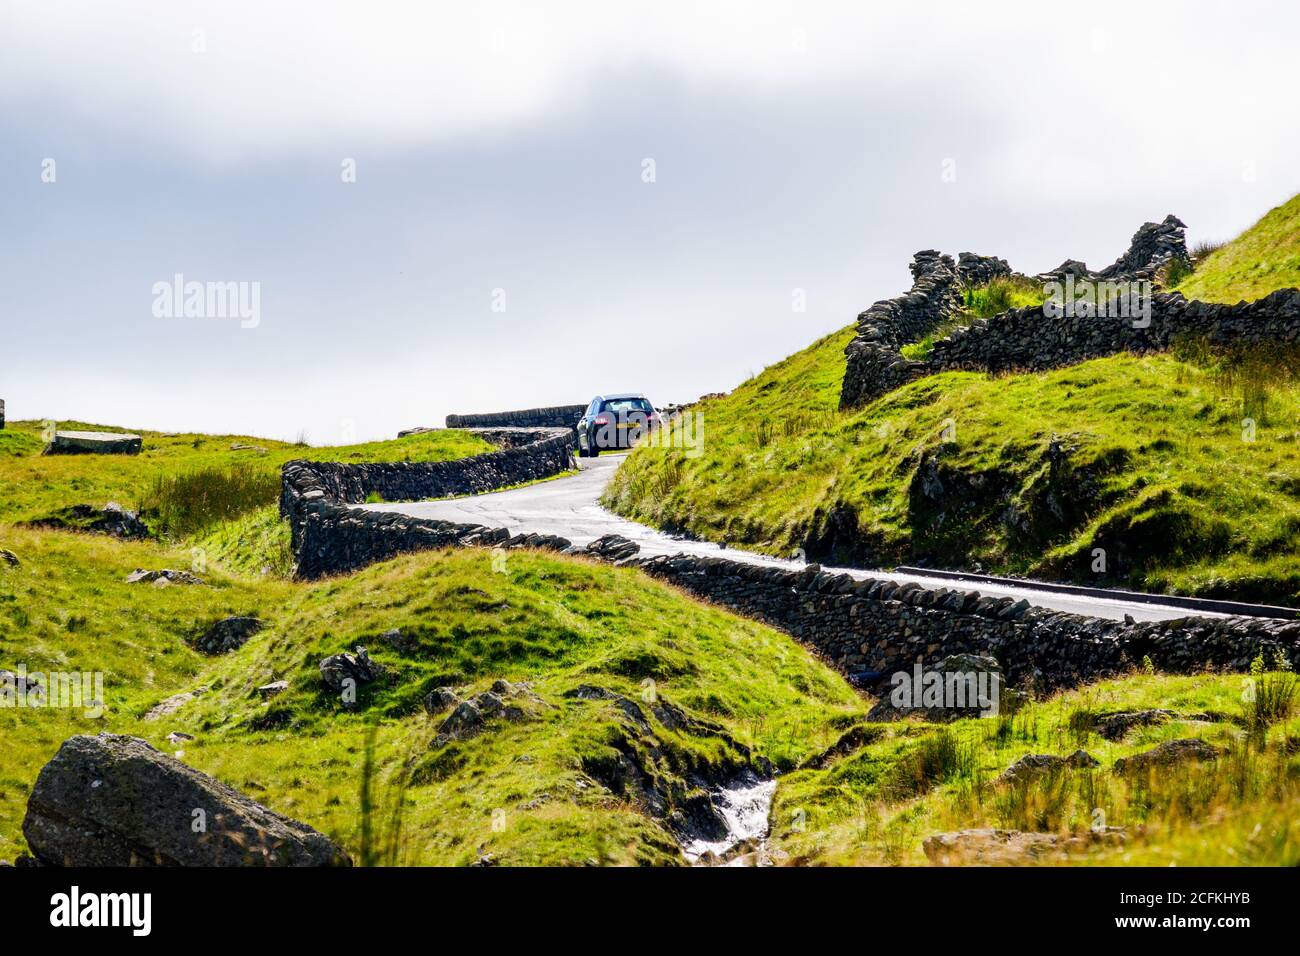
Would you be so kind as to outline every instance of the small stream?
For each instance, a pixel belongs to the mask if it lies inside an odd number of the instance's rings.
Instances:
[[[769,832],[771,806],[777,783],[775,779],[762,780],[751,773],[718,790],[715,794],[715,804],[727,827],[727,834],[722,840],[712,841],[697,839],[684,846],[683,851],[688,861],[694,865],[742,865],[741,855],[760,849]]]

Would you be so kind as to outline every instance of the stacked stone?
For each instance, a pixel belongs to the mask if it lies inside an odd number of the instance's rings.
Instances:
[[[1027,601],[983,596],[973,591],[924,588],[918,584],[831,574],[812,564],[798,571],[744,564],[723,559],[677,555],[634,562],[644,570],[702,597],[778,627],[811,646],[849,677],[866,683],[895,670],[911,667],[918,658],[932,663],[951,654],[987,654],[998,660],[1009,682],[1049,691],[1124,672],[1149,658],[1160,670],[1185,673],[1208,667],[1242,672],[1262,650],[1281,653],[1294,663],[1300,663],[1300,622],[1271,619],[1189,617],[1176,620],[1132,623],[1093,618],[1031,606]]]
[[[1044,306],[1014,310],[961,327],[936,342],[924,361],[909,360],[901,354],[901,347],[926,335],[959,310],[958,290],[1012,273],[1004,260],[963,252],[955,268],[950,258],[930,250],[918,253],[911,268],[916,281],[910,294],[877,303],[859,317],[858,334],[846,349],[847,362],[840,403],[842,409],[856,407],[920,377],[948,370],[1010,371],[1051,369],[1122,352],[1143,353],[1166,350],[1180,336],[1204,337],[1217,346],[1238,342],[1293,342],[1300,338],[1300,289],[1279,290],[1259,301],[1229,305],[1187,301],[1179,293],[1154,293],[1149,300],[1150,316],[1054,316]],[[1189,262],[1183,222],[1171,215],[1160,223],[1146,223],[1134,234],[1129,250],[1111,265],[1093,274],[1082,261],[1069,260],[1039,279],[1060,280],[1069,275],[1082,280],[1122,283],[1153,279],[1173,261]],[[1137,312],[1144,303],[1132,301],[1130,310]]]
[[[451,414],[446,417],[446,428],[496,428],[507,427],[540,428],[574,427],[588,406],[580,404],[526,409],[502,412],[467,414],[463,415]]]
[[[780,628],[814,649],[853,680],[868,684],[895,670],[911,667],[918,658],[931,662],[956,654],[984,654],[996,658],[1012,685],[1030,685],[1046,691],[1125,672],[1149,658],[1161,670],[1184,673],[1208,667],[1242,671],[1260,652],[1278,653],[1300,666],[1300,621],[1233,617],[1144,622],[1102,620],[1031,606],[1027,601],[983,596],[976,592],[828,573],[814,563],[797,570],[756,565],[721,558],[680,555],[639,559],[635,542],[608,535],[584,549],[590,556],[638,567],[704,598]],[[509,535],[508,531],[347,507],[337,494],[364,495],[365,484],[331,469],[325,481],[304,462],[284,466],[284,505],[293,525],[299,577],[310,578],[349,571],[405,552],[466,545],[574,550],[566,539],[545,535]]]
[[[1216,346],[1242,342],[1294,342],[1300,339],[1300,289],[1283,289],[1253,302],[1227,305],[1186,300],[1180,293],[1155,293],[1150,300],[1149,326],[1133,318],[1113,317],[1053,316],[1043,307],[1030,307],[979,320],[934,343],[931,353],[919,366],[921,375],[957,369],[992,371],[1051,369],[1122,352],[1144,353],[1167,350],[1178,337],[1203,337]],[[885,381],[877,386],[887,391]]]
[[[294,460],[282,467],[281,513],[290,523],[292,546],[297,559],[299,577],[310,578],[352,570],[404,552],[460,544],[491,543],[507,540],[505,531],[346,507],[364,502],[373,494],[390,501],[408,501],[478,493],[559,474],[573,467],[571,436],[567,429],[543,429],[533,432],[534,441],[487,454],[445,462],[401,462],[353,464]]]
[[[1153,279],[1175,259],[1186,265],[1191,263],[1185,239],[1185,224],[1171,213],[1160,223],[1145,223],[1133,236],[1128,251],[1111,265],[1096,273],[1097,278],[1105,280],[1124,280]]]
[[[963,251],[958,258],[957,271],[962,284],[968,288],[987,284],[997,278],[1006,278],[1014,274],[1007,261],[993,256],[985,256]]]
[[[898,351],[903,345],[921,338],[955,315],[961,303],[957,268],[950,257],[933,250],[917,252],[910,267],[914,280],[911,290],[905,295],[875,303],[858,317],[857,334],[845,350],[847,362],[840,403],[841,409],[855,406],[878,394],[881,383],[886,381],[891,389],[924,373],[923,367],[904,358]]]

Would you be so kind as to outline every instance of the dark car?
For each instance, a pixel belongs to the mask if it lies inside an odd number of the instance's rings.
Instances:
[[[653,406],[646,397],[636,392],[594,397],[577,424],[578,451],[581,457],[597,456],[601,450],[629,448],[646,433],[660,424],[660,420]]]

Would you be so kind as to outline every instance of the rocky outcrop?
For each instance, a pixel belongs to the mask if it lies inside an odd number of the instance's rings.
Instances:
[[[1107,713],[1094,715],[1090,725],[1099,735],[1108,740],[1117,741],[1124,739],[1131,731],[1137,728],[1162,724],[1172,720],[1191,721],[1211,721],[1210,715],[1202,713],[1192,714],[1178,714],[1166,709],[1149,709],[1140,711]]]
[[[384,671],[379,665],[371,660],[366,648],[357,646],[354,653],[342,653],[330,656],[322,660],[318,666],[322,681],[326,688],[335,693],[354,691],[361,687],[379,680],[384,676]]]
[[[103,534],[123,540],[139,540],[148,536],[148,528],[137,512],[127,510],[115,502],[109,502],[101,508],[86,504],[73,505],[41,518],[26,522],[25,526],[44,529],[67,530]]]
[[[440,686],[435,688],[426,695],[423,701],[424,710],[432,716],[445,712],[461,703],[461,698],[452,687]]]
[[[258,686],[254,691],[264,700],[268,700],[288,690],[289,684],[287,680],[282,679]]]
[[[182,707],[209,691],[208,686],[201,686],[192,691],[180,693],[167,698],[152,708],[144,715],[143,720],[149,722],[155,721],[174,713]]]
[[[1149,750],[1141,752],[1130,757],[1116,759],[1113,765],[1113,771],[1117,774],[1131,774],[1144,773],[1161,768],[1167,768],[1189,762],[1205,762],[1218,759],[1222,753],[1220,749],[1202,740],[1194,738],[1186,738],[1164,742]]]
[[[1023,785],[1045,776],[1049,776],[1071,769],[1095,769],[1101,765],[1090,753],[1080,749],[1067,756],[1047,754],[1028,754],[1022,757],[1005,770],[994,782],[999,785]]]
[[[232,616],[216,622],[205,629],[203,633],[194,640],[194,647],[201,653],[209,655],[219,655],[228,653],[241,647],[254,635],[264,629],[265,625],[260,619],[248,616]]]
[[[441,723],[431,746],[440,747],[451,741],[465,740],[477,736],[490,728],[491,722],[501,720],[514,723],[526,721],[538,715],[547,705],[532,692],[529,685],[522,683],[514,684],[499,678],[490,689],[463,701],[449,687],[436,688],[425,700],[426,713],[436,714],[450,706],[453,710]]]
[[[923,840],[923,852],[933,865],[1023,865],[1040,860],[1059,858],[1096,848],[1121,845],[1126,839],[1125,830],[1117,827],[1102,827],[1078,833],[1064,834],[996,829],[973,829],[935,834]]]
[[[723,841],[730,830],[715,798],[723,786],[747,774],[769,779],[773,770],[766,759],[752,754],[748,747],[732,739],[720,725],[697,718],[658,695],[651,701],[638,701],[599,685],[581,684],[565,694],[571,701],[606,707],[615,725],[601,735],[602,746],[589,749],[581,758],[581,770],[594,781],[664,825],[683,846],[699,841]],[[658,727],[676,734],[710,738],[713,756],[706,762],[695,756],[684,760],[680,751],[674,754]]]
[[[86,867],[153,866],[305,866],[350,865],[349,857],[333,842],[309,826],[280,815],[235,790],[132,737],[104,734],[69,738],[39,774],[29,798],[22,831],[34,856],[45,865]]]

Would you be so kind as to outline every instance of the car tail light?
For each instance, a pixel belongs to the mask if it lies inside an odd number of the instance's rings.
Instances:
[[[610,420],[608,416],[604,415],[598,415],[594,420],[594,424],[599,425],[605,425],[609,424]]]

